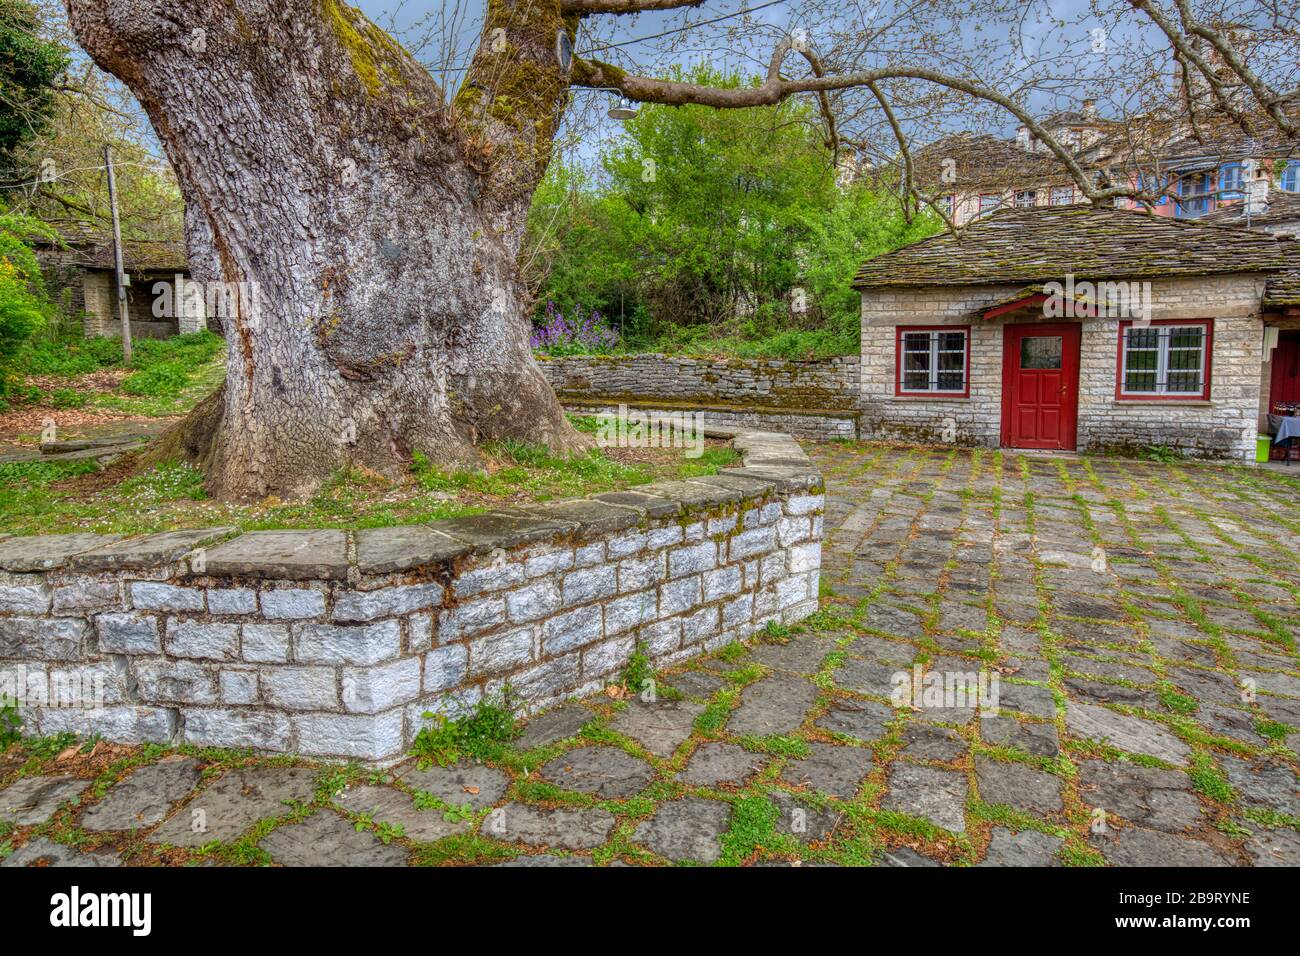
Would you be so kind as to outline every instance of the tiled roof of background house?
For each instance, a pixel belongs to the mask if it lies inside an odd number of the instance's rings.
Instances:
[[[1214,113],[1200,118],[1198,138],[1186,122],[1177,124],[1183,135],[1172,135],[1160,150],[1166,165],[1177,165],[1177,161],[1205,157],[1218,161],[1254,156],[1295,157],[1300,155],[1300,144],[1277,128],[1272,121],[1255,112],[1251,116],[1253,135],[1247,136],[1235,121],[1221,113]],[[1282,106],[1283,113],[1294,123],[1300,121],[1300,102]]]
[[[1275,189],[1269,191],[1264,209],[1253,212],[1249,218],[1251,226],[1293,221],[1300,222],[1300,194]],[[1198,221],[1202,223],[1243,227],[1247,225],[1246,206],[1245,202],[1240,202],[1233,205],[1221,207],[1199,218]]]
[[[944,232],[865,262],[854,279],[854,287],[1011,284],[1061,279],[1067,273],[1089,280],[1251,272],[1283,272],[1292,270],[1300,259],[1300,243],[1266,233],[1155,217],[1144,212],[1083,205],[1006,209],[979,220],[957,234]]]
[[[1054,155],[1032,152],[1010,141],[986,134],[957,133],[942,138],[915,151],[913,159],[915,181],[931,191],[946,192],[1008,187],[1014,185],[1026,188],[1053,182],[1064,184],[1072,182],[1068,172]]]

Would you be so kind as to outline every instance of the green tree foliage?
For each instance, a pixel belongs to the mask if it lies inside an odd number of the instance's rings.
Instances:
[[[849,283],[861,261],[934,232],[940,224],[928,215],[908,224],[895,203],[857,184],[841,186],[815,111],[807,103],[788,101],[773,107],[728,111],[696,106],[646,106],[626,124],[620,141],[602,156],[598,175],[556,162],[533,200],[524,263],[538,290],[539,315],[549,302],[567,315],[579,309],[597,310],[622,330],[626,347],[758,355],[823,355],[857,351],[858,305]],[[697,82],[735,86],[742,80],[703,69],[690,75]]]
[[[21,154],[31,168],[47,163],[56,179],[42,183],[34,193],[22,196],[23,210],[73,234],[86,229],[107,237],[111,220],[103,155],[105,145],[112,147],[118,189],[122,231],[125,239],[178,240],[183,236],[183,204],[172,170],[157,157],[149,126],[140,109],[115,80],[89,65],[76,80],[75,87],[60,95],[45,133],[26,145]]]
[[[36,236],[53,237],[52,230],[38,221],[16,215],[0,215],[0,408],[6,404],[6,398],[20,384],[13,365],[23,345],[50,322],[55,312],[47,294],[39,266],[29,243]]]
[[[15,178],[16,154],[20,147],[37,136],[46,128],[55,108],[55,85],[70,63],[69,52],[62,45],[43,36],[38,8],[28,0],[0,0],[0,170],[6,178]]]

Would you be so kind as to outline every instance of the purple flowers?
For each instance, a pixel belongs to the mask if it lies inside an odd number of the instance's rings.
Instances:
[[[613,351],[620,343],[620,333],[608,325],[599,311],[595,310],[585,314],[581,305],[575,305],[570,318],[566,318],[551,300],[546,305],[544,319],[534,324],[531,340],[533,350],[555,355],[606,353]]]

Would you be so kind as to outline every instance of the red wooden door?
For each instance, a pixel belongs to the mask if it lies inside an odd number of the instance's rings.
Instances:
[[[1273,405],[1279,402],[1300,403],[1300,332],[1280,332],[1278,343],[1271,356],[1271,380],[1269,397],[1270,413]]]
[[[1074,323],[1006,325],[1004,333],[1002,442],[1005,447],[1071,450],[1076,449],[1080,342],[1080,326]]]

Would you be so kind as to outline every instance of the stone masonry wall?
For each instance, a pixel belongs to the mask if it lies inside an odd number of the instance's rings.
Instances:
[[[607,356],[540,357],[539,364],[566,407],[591,411],[611,409],[621,403],[644,409],[701,411],[710,425],[777,429],[807,438],[855,438],[860,381],[857,355],[817,361],[708,359],[652,354]]]
[[[0,690],[18,698],[26,732],[98,734],[115,741],[196,744],[385,762],[406,752],[430,712],[456,714],[507,686],[531,709],[594,690],[615,679],[640,645],[656,665],[667,665],[750,635],[771,621],[792,623],[817,609],[823,498],[821,478],[793,439],[776,433],[741,432],[734,438],[746,465],[713,476],[415,526],[358,531],[274,531],[237,534],[231,529],[173,532],[126,539],[86,533],[0,540]]]
[[[861,434],[865,438],[936,442],[952,438],[956,444],[997,447],[1001,439],[1003,320],[979,320],[977,312],[1017,291],[1020,285],[913,289],[868,289],[863,293]],[[1252,459],[1259,405],[1263,331],[1259,313],[1263,279],[1239,275],[1156,281],[1152,282],[1152,319],[1214,319],[1209,401],[1117,400],[1115,394],[1119,321],[1115,319],[1082,319],[1078,446],[1080,452],[1131,451],[1152,445],[1167,445],[1193,456]],[[971,327],[970,398],[895,397],[896,325],[951,325]]]

